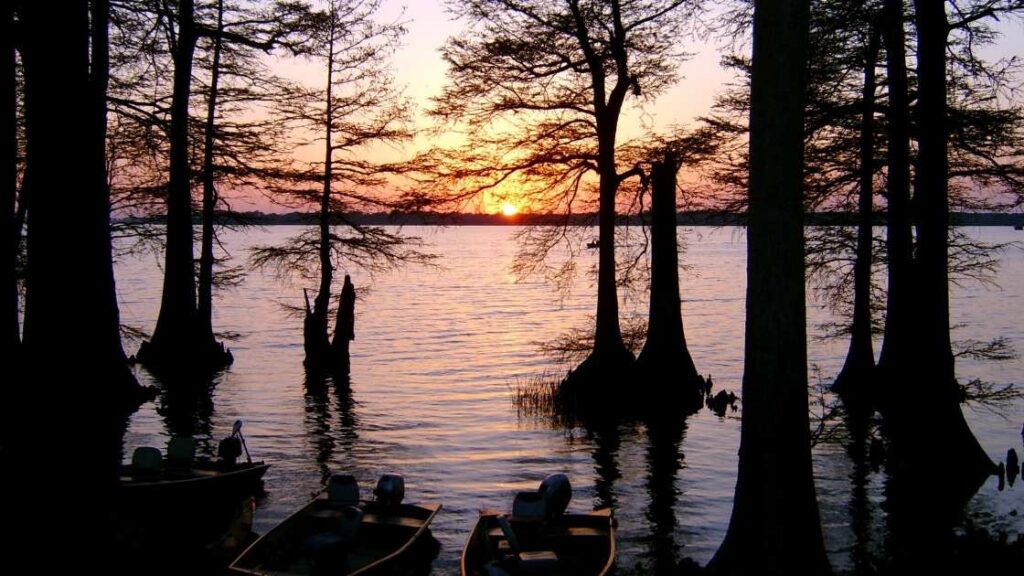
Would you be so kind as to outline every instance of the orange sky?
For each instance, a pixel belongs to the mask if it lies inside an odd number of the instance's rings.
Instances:
[[[393,69],[398,85],[404,87],[405,94],[413,99],[418,107],[417,126],[423,128],[431,126],[422,111],[430,105],[430,98],[440,92],[446,80],[445,69],[439,50],[447,38],[460,32],[463,24],[453,20],[444,9],[442,0],[386,0],[379,20],[390,21],[404,15],[408,31],[393,61]],[[642,109],[628,108],[620,122],[620,141],[636,136],[646,129],[661,129],[674,125],[692,125],[697,117],[709,112],[715,96],[733,76],[718,65],[726,45],[724,41],[703,43],[683,38],[684,49],[694,55],[680,65],[680,81],[653,104]],[[1005,19],[997,25],[1003,34],[999,43],[985,52],[991,57],[1024,57],[1024,21],[1018,19],[1011,21]],[[281,60],[275,68],[286,75],[314,85],[322,84],[324,80],[318,67],[289,60]],[[281,211],[262,198],[249,202],[237,197],[234,208]],[[421,137],[401,150],[384,152],[388,157],[407,156],[427,146],[426,137]],[[487,201],[486,211],[496,212],[501,208],[501,201]],[[320,151],[298,151],[301,157],[320,158]]]

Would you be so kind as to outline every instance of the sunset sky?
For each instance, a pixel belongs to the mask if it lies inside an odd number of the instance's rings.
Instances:
[[[400,0],[387,0],[386,14],[399,14],[402,6],[406,6],[405,15],[409,21],[403,47],[395,59],[396,77],[408,86],[408,93],[414,96],[421,106],[426,106],[430,96],[439,93],[445,81],[445,68],[439,50],[447,38],[459,34],[465,24],[456,20],[446,11],[442,0],[419,0],[415,2],[404,2]],[[700,43],[681,37],[686,50],[696,55],[681,66],[682,80],[675,89],[661,97],[656,107],[645,111],[651,115],[643,120],[658,126],[689,121],[710,109],[715,93],[731,76],[719,66],[720,53],[715,45]],[[621,125],[635,125],[640,116],[636,114]]]
[[[439,50],[447,38],[458,34],[465,26],[445,10],[444,0],[386,0],[385,18],[396,17],[404,5],[408,31],[395,61],[396,78],[407,87],[407,93],[413,96],[422,108],[429,104],[429,97],[439,93],[445,81],[445,68]],[[714,39],[702,41],[682,36],[680,40],[693,57],[680,65],[680,81],[675,88],[659,98],[643,117],[636,113],[622,121],[623,129],[634,129],[640,119],[656,127],[690,123],[697,117],[708,112],[715,96],[733,76],[718,64],[727,49],[725,40]],[[1024,21],[1006,19],[997,26],[1004,33],[998,44],[984,53],[993,57],[1011,57],[1024,58]]]
[[[447,11],[443,0],[384,0],[384,7],[379,17],[381,21],[405,20],[407,32],[393,61],[393,72],[398,84],[417,106],[417,128],[425,129],[432,125],[424,113],[432,96],[439,94],[446,80],[446,68],[439,51],[446,40],[464,30],[464,24]],[[651,129],[657,130],[676,125],[693,125],[698,117],[709,112],[716,95],[724,90],[734,76],[718,64],[729,48],[726,39],[714,38],[703,40],[681,33],[680,40],[692,57],[680,64],[679,83],[652,103],[642,107],[628,107],[620,121],[619,140],[628,139]],[[1003,33],[997,44],[983,51],[990,59],[1024,57],[1024,21],[1016,19],[999,22],[996,27]],[[320,67],[283,59],[275,68],[312,86],[322,84],[324,80]],[[390,157],[408,156],[426,147],[428,138],[425,134],[399,151],[384,152]],[[238,202],[236,208],[280,211],[261,199],[251,202]],[[490,212],[498,212],[502,206],[499,200],[488,202],[485,209]],[[322,152],[310,150],[299,155],[319,158]]]

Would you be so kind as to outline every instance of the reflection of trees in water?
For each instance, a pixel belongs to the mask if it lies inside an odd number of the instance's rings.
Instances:
[[[195,438],[197,454],[212,458],[216,456],[216,441],[212,441],[212,419],[215,411],[213,399],[213,392],[218,379],[212,379],[201,382],[191,379],[187,381],[177,381],[158,378],[154,375],[154,379],[159,385],[160,390],[157,402],[156,412],[162,417],[168,436],[179,436]]]
[[[875,560],[871,550],[872,518],[871,503],[868,494],[868,486],[871,469],[869,450],[869,423],[866,418],[847,414],[846,421],[849,438],[846,444],[846,452],[852,463],[852,471],[850,475],[851,487],[848,509],[850,514],[850,524],[855,539],[852,551],[852,560],[855,573],[869,573],[874,571]]]
[[[957,562],[955,550],[957,546],[954,528],[962,522],[966,505],[976,490],[948,491],[942,482],[914,470],[893,463],[900,461],[890,455],[886,459],[883,508],[886,512],[886,535],[885,548],[888,562],[894,573],[925,572],[945,572]],[[939,461],[931,472],[936,476],[947,472]]]
[[[587,434],[593,445],[592,457],[594,462],[596,499],[595,508],[614,506],[616,500],[614,494],[614,484],[621,476],[617,455],[621,442],[621,433],[618,422],[603,422],[586,427]]]
[[[999,544],[998,537],[971,528],[964,516],[966,505],[975,492],[950,493],[942,482],[935,482],[935,476],[945,474],[944,463],[939,461],[926,476],[893,466],[886,453],[883,429],[876,418],[853,417],[844,410],[836,413],[838,429],[824,436],[842,446],[850,463],[848,482],[837,505],[845,499],[849,525],[854,540],[848,552],[849,569],[856,574],[900,573],[919,572],[923,566],[935,571],[947,565],[962,571],[971,566],[986,566],[1023,552],[1021,547],[1013,548],[1013,544]],[[631,532],[641,531],[619,542],[628,550],[630,541],[639,542],[640,549],[628,552],[643,564],[642,571],[654,574],[678,574],[684,543],[675,538],[681,522],[676,509],[680,502],[679,476],[683,466],[683,443],[688,429],[685,417],[648,418],[641,427],[631,419],[589,418],[566,420],[537,420],[557,430],[564,427],[583,429],[593,465],[594,507],[619,506],[617,513]],[[634,494],[622,483],[642,476],[644,486]],[[633,457],[640,447],[644,448],[642,462]],[[644,514],[638,525],[632,522],[631,515]],[[576,442],[579,437],[568,433],[567,441]],[[845,458],[841,453],[830,457]]]
[[[97,456],[104,465],[104,469],[109,462],[111,470],[118,470],[124,460],[125,450],[125,438],[132,416],[137,409],[133,411],[124,413],[110,419],[104,430],[104,436],[97,449],[103,452]],[[0,488],[5,487],[1,483]],[[134,446],[130,448],[134,450]]]
[[[923,471],[899,463],[907,461],[908,456],[895,453],[897,446],[891,441],[879,416],[873,412],[860,412],[840,403],[832,408],[834,417],[818,438],[843,448],[850,465],[848,491],[844,491],[846,519],[853,538],[852,547],[843,551],[853,573],[861,574],[926,572],[989,573],[981,568],[1015,555],[1017,562],[1024,559],[1024,545],[1014,548],[999,542],[1000,537],[972,527],[972,519],[967,513],[967,504],[981,486],[967,486],[953,491],[943,477],[950,474],[949,462],[937,460],[931,468]],[[842,453],[825,457],[844,459]]]
[[[854,574],[893,573],[965,572],[989,573],[981,568],[996,561],[1004,554],[1024,556],[1024,546],[1014,552],[983,531],[972,531],[966,513],[966,505],[980,486],[962,486],[954,490],[942,475],[950,473],[946,462],[936,461],[929,471],[900,464],[909,458],[897,453],[897,446],[888,440],[887,431],[874,416],[842,410],[842,434],[833,435],[844,447],[851,464],[848,504],[849,523],[854,539],[849,558]],[[878,473],[882,485],[880,502],[872,496],[872,475]]]
[[[339,386],[329,378],[306,377],[305,427],[315,454],[321,477],[322,485],[326,483],[332,471],[331,466],[337,452],[347,459],[352,458],[352,448],[358,440],[358,417],[354,410],[355,402],[352,396],[350,380]]]
[[[651,526],[651,534],[647,537],[648,553],[653,562],[653,573],[665,574],[677,571],[678,546],[675,540],[675,530],[677,526],[675,507],[680,493],[676,485],[678,472],[682,469],[683,455],[681,445],[687,428],[685,418],[677,417],[654,418],[647,422],[647,433],[648,445],[646,455],[647,472],[646,485],[648,504],[645,516]]]
[[[641,552],[650,563],[647,568],[651,573],[664,574],[675,573],[678,569],[679,546],[676,542],[675,533],[678,523],[675,509],[680,493],[677,484],[678,474],[682,467],[682,444],[687,427],[685,417],[678,414],[654,416],[645,422],[646,438],[639,431],[640,427],[634,422],[607,421],[591,422],[584,426],[592,448],[591,456],[594,464],[595,507],[616,506],[619,501],[616,483],[624,477],[636,477],[643,472],[645,481],[643,491],[632,496],[638,500],[646,499],[646,507],[642,508],[639,501],[633,508],[643,511],[645,533],[639,538],[647,549]],[[629,458],[632,446],[639,448],[645,440],[646,446],[642,460]]]

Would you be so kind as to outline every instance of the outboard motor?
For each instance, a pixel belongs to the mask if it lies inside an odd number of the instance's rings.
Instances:
[[[389,506],[400,505],[404,497],[405,490],[404,485],[404,479],[401,475],[393,474],[385,474],[380,477],[374,492],[377,502]]]
[[[328,499],[331,503],[341,505],[358,505],[360,493],[358,482],[354,476],[346,474],[332,474],[328,482],[327,489]]]
[[[547,499],[545,494],[539,490],[534,492],[518,492],[514,498],[512,508],[512,516],[521,519],[527,518],[540,519],[544,519],[549,516]]]
[[[236,436],[232,435],[220,441],[218,448],[218,456],[224,464],[231,466],[235,465],[237,460],[242,455],[242,444],[240,439]]]
[[[550,475],[542,481],[538,489],[544,495],[547,502],[547,513],[549,517],[563,514],[567,508],[572,496],[572,490],[570,482],[566,475],[560,473]]]

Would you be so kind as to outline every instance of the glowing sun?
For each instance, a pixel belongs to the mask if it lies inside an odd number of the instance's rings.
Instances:
[[[514,216],[519,213],[519,208],[515,205],[510,202],[506,201],[501,204],[501,211],[504,216],[509,217]]]

